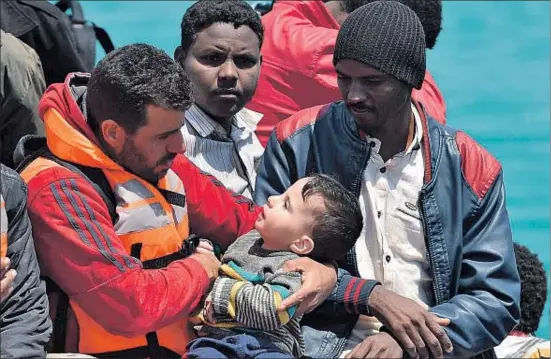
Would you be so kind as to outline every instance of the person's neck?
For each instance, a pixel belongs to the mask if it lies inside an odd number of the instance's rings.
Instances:
[[[514,330],[509,333],[510,336],[521,337],[526,337],[531,335],[529,334],[521,331],[515,330]]]
[[[231,130],[232,117],[227,118],[225,117],[223,118],[219,117],[211,116],[213,119],[214,120],[219,123],[228,135],[230,134]]]
[[[226,132],[229,136],[231,130],[231,126],[233,118],[233,116],[227,117],[222,117],[216,116],[210,113],[205,109],[197,104],[196,104],[201,110],[213,120],[222,126],[222,127]]]
[[[372,137],[376,138],[381,142],[381,146],[379,150],[379,154],[385,163],[387,161],[395,155],[405,150],[410,145],[413,140],[415,131],[415,124],[414,117],[411,106],[407,106],[404,110],[397,114],[393,119],[389,119],[382,128],[375,130],[368,134]]]

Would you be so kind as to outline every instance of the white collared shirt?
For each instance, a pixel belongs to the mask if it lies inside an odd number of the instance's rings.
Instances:
[[[193,104],[185,115],[185,126],[181,129],[187,149],[185,155],[197,166],[202,170],[214,176],[229,189],[252,200],[254,192],[257,167],[264,150],[255,134],[256,127],[263,115],[245,108],[238,112],[232,119],[230,133],[197,106]]]
[[[364,227],[362,233],[355,246],[357,257],[357,264],[360,276],[365,279],[377,279],[387,289],[414,300],[426,308],[434,304],[432,280],[418,205],[418,197],[424,181],[424,158],[421,146],[423,131],[421,120],[416,108],[412,105],[415,122],[415,132],[413,141],[406,150],[395,155],[385,163],[379,154],[381,142],[374,138],[368,138],[368,142],[373,142],[372,154],[363,176],[364,180],[359,200],[364,219]],[[375,318],[361,316],[349,338],[345,350],[349,350],[368,336],[376,333],[381,325]]]

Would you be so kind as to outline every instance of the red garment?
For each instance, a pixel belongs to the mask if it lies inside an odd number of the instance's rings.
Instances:
[[[85,179],[65,168],[53,167],[39,173],[28,183],[28,211],[32,222],[37,253],[40,260],[42,274],[53,279],[65,293],[107,330],[112,334],[133,337],[157,330],[187,316],[198,304],[210,285],[206,272],[196,260],[189,258],[172,262],[168,267],[157,270],[145,270],[131,258],[116,235],[107,207],[100,196]],[[203,173],[183,156],[177,156],[172,169],[181,179],[185,187],[190,225],[194,233],[226,247],[240,235],[251,230],[261,209],[242,197],[233,195],[212,177]],[[52,85],[41,100],[40,109],[41,115],[49,108],[54,108],[75,128],[92,135],[67,83]]]
[[[340,100],[341,96],[337,84],[337,78],[332,61],[336,39],[340,27],[322,1],[276,1],[271,11],[262,17],[262,22],[265,28],[264,41],[262,51],[263,61],[256,93],[252,100],[247,104],[247,108],[265,114],[258,125],[256,133],[261,143],[265,146],[274,126],[279,122],[289,117],[300,110]],[[427,72],[421,90],[413,90],[413,98],[422,103],[429,114],[440,122],[445,123],[445,105],[443,97],[432,76]]]

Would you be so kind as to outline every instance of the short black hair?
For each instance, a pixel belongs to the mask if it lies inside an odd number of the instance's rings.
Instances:
[[[425,36],[426,48],[431,49],[435,46],[437,39],[442,28],[441,26],[442,22],[442,0],[395,0],[411,8],[419,18],[424,30]],[[345,12],[350,13],[362,6],[377,0],[342,0],[343,7]]]
[[[514,242],[514,248],[516,260],[521,282],[521,315],[520,324],[514,329],[527,334],[534,334],[538,328],[547,298],[547,274],[543,265],[536,254],[532,253],[526,246]]]
[[[324,202],[325,208],[318,213],[315,217],[311,237],[314,242],[314,249],[308,256],[318,261],[323,262],[339,260],[343,258],[351,249],[360,235],[363,227],[363,218],[358,201],[352,192],[348,190],[335,179],[327,175],[321,174],[312,174],[309,181],[305,184],[302,190],[302,196],[305,202],[311,196],[317,195],[321,196]]]
[[[119,124],[129,133],[133,133],[147,122],[146,113],[147,105],[154,105],[169,110],[184,111],[190,107],[193,102],[192,86],[184,71],[179,64],[163,51],[150,45],[138,43],[119,48],[110,53],[99,62],[92,72],[88,84],[86,99],[86,104],[90,125],[93,131],[98,135],[101,122],[111,119]]]
[[[263,43],[264,29],[259,14],[246,2],[242,0],[199,0],[190,7],[184,15],[181,24],[181,45],[183,52],[187,52],[195,40],[197,33],[201,31],[215,23],[226,23],[233,24],[236,29],[243,25],[247,26],[258,36],[260,49]]]

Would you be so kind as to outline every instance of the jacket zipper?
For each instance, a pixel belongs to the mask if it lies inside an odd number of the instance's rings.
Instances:
[[[419,193],[418,204],[420,211],[419,211],[424,232],[424,235],[427,240],[426,246],[430,264],[433,277],[432,285],[433,291],[435,297],[436,305],[438,305],[442,303],[440,292],[435,273],[435,258],[431,250],[430,241],[428,238],[428,228],[426,223],[426,219],[425,208],[423,202],[425,191],[422,189]]]
[[[367,155],[365,159],[362,164],[362,169],[359,176],[359,179],[357,180],[357,184],[355,189],[357,198],[359,198],[361,191],[361,187],[364,171],[365,171],[372,153],[372,148],[371,144],[366,141],[364,141],[364,146],[367,145],[368,147],[367,151]],[[353,266],[355,271],[354,275],[359,277],[359,271],[357,263],[357,259],[355,249],[353,246],[353,253],[354,257],[352,258]]]
[[[355,190],[356,192],[356,196],[359,197],[361,190],[362,179],[370,158],[372,154],[372,150],[373,148],[369,142],[368,144],[366,140],[365,142],[368,146],[367,155],[365,159],[362,164],[362,169],[360,173],[359,179],[356,186]]]

